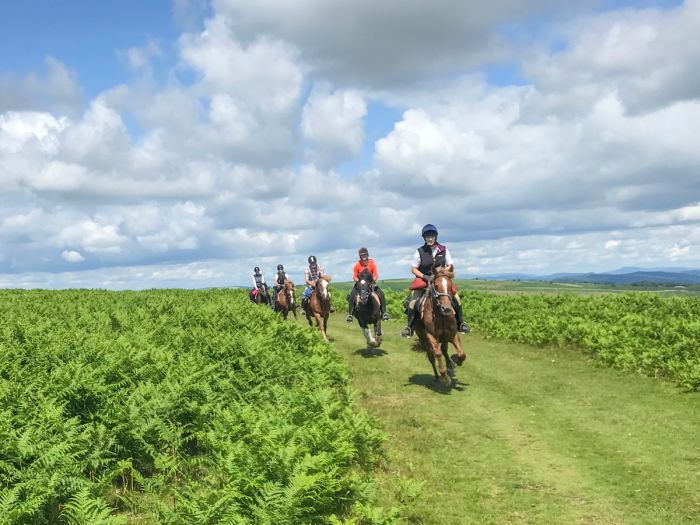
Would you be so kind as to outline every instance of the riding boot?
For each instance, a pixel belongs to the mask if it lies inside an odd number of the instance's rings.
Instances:
[[[391,319],[386,310],[386,300],[384,295],[382,291],[381,293],[377,293],[380,299],[380,310],[381,318],[383,321],[387,321]]]
[[[459,331],[463,333],[469,333],[470,329],[469,325],[463,321],[462,314],[462,309],[460,304],[456,300],[452,300],[452,305],[455,311],[455,315]]]
[[[352,323],[353,321],[354,306],[352,302],[348,300],[348,315],[346,320],[348,323]]]
[[[403,331],[401,332],[401,336],[406,338],[410,338],[413,332],[413,326],[415,319],[415,310],[412,308],[407,308],[406,315],[407,313],[407,324]]]

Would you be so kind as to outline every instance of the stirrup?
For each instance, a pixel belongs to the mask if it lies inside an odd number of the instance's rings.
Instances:
[[[401,336],[405,338],[410,338],[413,332],[413,328],[410,326],[406,326],[402,332],[401,331]]]
[[[353,317],[351,314],[349,314],[346,319],[347,324],[348,323],[352,323],[354,318]]]
[[[470,326],[465,322],[462,322],[459,330],[462,333],[469,333],[471,330]]]
[[[383,321],[387,321],[391,319],[391,318],[388,313],[386,313],[386,312],[382,314],[382,319]]]

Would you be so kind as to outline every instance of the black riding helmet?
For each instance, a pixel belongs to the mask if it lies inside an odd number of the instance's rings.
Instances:
[[[364,255],[368,256],[369,255],[368,250],[366,247],[361,247],[358,252],[358,254],[361,258]]]
[[[308,263],[311,264],[316,264],[317,262],[317,260],[315,256],[314,255],[310,255],[308,258]]]
[[[284,269],[283,265],[282,264],[278,264],[277,266],[277,270],[279,271],[283,271]]]
[[[255,268],[254,266],[254,271],[255,273],[259,273],[260,272],[260,268],[256,266]]]
[[[424,237],[428,234],[431,233],[435,235],[436,239],[437,239],[438,233],[436,226],[432,224],[426,224],[422,229],[422,237]]]

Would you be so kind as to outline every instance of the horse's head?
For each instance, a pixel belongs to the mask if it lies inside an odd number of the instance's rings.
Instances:
[[[325,300],[329,299],[328,286],[331,280],[331,276],[327,275],[323,275],[318,277],[315,284],[315,288],[317,293],[320,298]]]
[[[357,287],[359,300],[360,304],[366,304],[370,298],[373,290],[372,281],[365,279],[360,279],[357,283]]]
[[[293,305],[295,301],[294,296],[295,289],[293,281],[287,279],[282,290],[283,293],[286,298],[288,305]]]
[[[433,302],[438,308],[441,315],[446,316],[451,316],[455,314],[452,306],[453,294],[452,295],[454,273],[443,267],[436,267],[434,270],[434,278],[429,288],[432,295]]]

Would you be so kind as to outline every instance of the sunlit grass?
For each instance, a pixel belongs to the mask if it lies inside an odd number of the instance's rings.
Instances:
[[[409,350],[409,344],[398,336],[401,322],[386,323],[382,352],[366,353],[359,328],[345,324],[341,315],[333,316],[329,330],[335,349],[347,362],[352,374],[352,384],[361,394],[361,403],[379,418],[389,437],[386,444],[390,459],[380,474],[380,505],[402,507],[404,523],[567,523],[700,523],[700,395],[683,393],[670,383],[600,367],[576,350],[533,347],[485,340],[474,334],[463,337],[469,360],[458,371],[458,387],[448,392],[436,387],[426,356]]]

